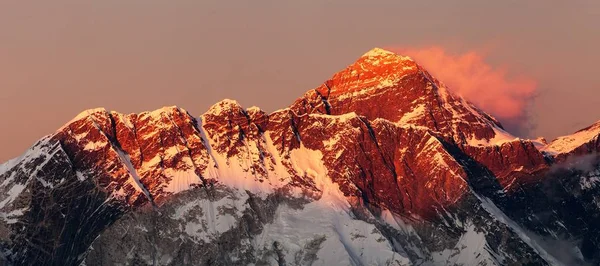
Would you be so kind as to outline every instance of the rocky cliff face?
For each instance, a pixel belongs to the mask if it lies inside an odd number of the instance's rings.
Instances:
[[[178,107],[167,107],[151,112],[126,115],[102,109],[86,110],[56,132],[39,141],[22,156],[0,166],[0,246],[5,263],[19,265],[443,265],[567,265],[600,263],[600,161],[595,155],[599,148],[597,125],[546,144],[519,139],[504,131],[499,122],[452,92],[411,59],[376,48],[314,90],[309,91],[287,108],[268,114],[256,107],[245,109],[233,100],[223,100],[198,117]]]

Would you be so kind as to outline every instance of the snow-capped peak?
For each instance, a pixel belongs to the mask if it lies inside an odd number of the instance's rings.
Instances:
[[[85,119],[95,114],[106,114],[110,112],[110,111],[105,108],[101,107],[97,108],[93,108],[85,110],[81,112],[72,119],[57,130],[57,132],[62,130],[71,124],[75,122],[80,120]]]
[[[275,265],[290,264],[323,265],[450,265],[562,265],[552,257],[556,253],[570,262],[564,265],[597,265],[599,229],[597,221],[599,202],[591,202],[598,193],[598,170],[577,177],[570,173],[554,182],[552,168],[557,163],[538,150],[546,142],[521,140],[507,133],[495,119],[451,91],[411,59],[376,47],[319,87],[311,90],[289,107],[268,114],[254,106],[244,110],[237,101],[226,99],[212,106],[206,113],[195,117],[175,105],[128,116],[101,108],[83,111],[61,130],[39,141],[21,157],[0,166],[0,259],[5,264],[84,265],[101,261],[107,264],[164,264]],[[587,154],[600,150],[600,122],[573,135],[559,138],[549,146],[556,150]],[[555,244],[572,243],[572,253],[545,247]],[[539,188],[553,192],[547,197]]]
[[[105,108],[101,107],[97,108],[94,108],[85,110],[79,113],[76,117],[72,119],[72,121],[76,121],[87,117],[93,114],[98,113],[105,113],[109,111]]]
[[[363,54],[362,57],[367,57],[384,56],[397,56],[397,54],[396,53],[380,48],[376,47]]]
[[[180,111],[184,113],[188,112],[184,109],[177,106],[165,106],[154,111],[144,112],[139,115],[141,116],[147,115],[155,119],[160,118],[164,115],[162,114],[168,114]]]
[[[217,115],[221,114],[225,112],[229,112],[237,110],[242,110],[242,108],[240,104],[235,100],[229,99],[225,99],[211,106],[207,112],[205,113],[208,114]]]
[[[418,65],[410,57],[402,56],[380,48],[374,48],[361,56],[355,62],[336,74],[329,80],[325,84],[332,95],[340,94],[344,94],[348,97],[353,97],[359,94],[371,93],[375,90],[379,89],[392,87],[396,84],[404,77],[408,75],[418,73],[419,69]]]
[[[379,48],[374,48],[364,54],[359,58],[355,64],[359,64],[363,69],[369,65],[374,66],[380,66],[404,64],[412,66],[416,65],[415,61],[411,58],[407,56],[403,56],[395,53],[391,51]]]
[[[582,146],[587,143],[599,138],[600,134],[600,121],[598,121],[590,126],[586,128],[580,130],[570,135],[558,137],[546,146],[541,149],[547,152],[558,154],[564,153],[568,153]]]
[[[501,125],[491,116],[485,113],[458,95],[454,94],[442,83],[437,80],[412,59],[381,48],[374,48],[364,54],[352,64],[336,74],[313,92],[308,92],[304,97],[318,100],[310,106],[304,106],[303,100],[297,103],[310,111],[326,98],[329,110],[320,110],[321,113],[340,114],[354,112],[370,119],[383,118],[402,125],[422,126],[452,137],[458,142],[478,146],[495,145],[514,140],[516,138],[503,131]],[[310,96],[315,92],[318,97]]]

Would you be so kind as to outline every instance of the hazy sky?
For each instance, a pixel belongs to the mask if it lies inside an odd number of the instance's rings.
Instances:
[[[506,67],[509,75],[526,76],[537,81],[536,97],[530,103],[529,114],[532,127],[529,137],[541,135],[550,138],[571,132],[600,119],[600,52],[600,1],[418,1],[291,1],[275,0],[232,1],[178,0],[26,1],[0,0],[0,162],[19,155],[39,138],[54,131],[85,108],[102,107],[126,113],[153,110],[163,106],[178,105],[198,116],[222,98],[236,99],[246,107],[256,105],[268,111],[283,108],[373,47],[418,47],[438,46],[457,54],[475,50],[484,51],[489,65]]]

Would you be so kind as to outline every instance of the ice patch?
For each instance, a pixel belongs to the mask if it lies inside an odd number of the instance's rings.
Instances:
[[[580,185],[583,190],[587,190],[600,186],[600,170],[595,170],[580,178]]]
[[[209,155],[212,160],[208,165],[206,169],[202,174],[206,179],[213,179],[227,186],[243,190],[247,190],[253,193],[261,196],[265,196],[273,192],[276,188],[280,188],[288,183],[291,175],[280,166],[274,165],[275,172],[269,171],[267,179],[260,182],[254,174],[250,170],[250,166],[254,165],[254,160],[252,156],[244,157],[229,157],[225,154],[221,154],[212,148],[215,144],[213,139],[207,136],[206,131],[203,126],[205,120],[203,116],[198,119],[199,124],[200,134],[206,146]],[[272,142],[268,137],[268,133],[265,133],[265,140],[267,145],[267,149],[276,160],[277,165],[281,161],[276,149],[273,147]],[[246,140],[244,140],[247,152],[252,149]]]
[[[9,160],[1,164],[0,165],[0,175],[1,175],[12,169],[15,166],[21,161],[21,157],[17,157]]]
[[[330,115],[314,113],[309,114],[310,117],[316,117],[330,119],[336,122],[337,123],[343,123],[347,122],[347,121],[358,117],[358,115],[354,112],[349,112],[349,113],[338,115]]]
[[[27,209],[28,211],[28,208],[22,208],[24,209],[19,209],[11,211],[12,212],[4,213],[5,212],[0,213],[0,219],[4,220],[7,224],[13,224],[17,222],[18,222],[18,216],[22,216]]]
[[[0,209],[4,208],[7,204],[9,204],[17,198],[25,188],[26,186],[23,184],[14,184],[11,188],[11,189],[7,191],[7,197],[3,200],[0,203]]]
[[[141,181],[139,176],[137,172],[133,166],[130,159],[128,155],[124,152],[118,149],[115,149],[121,161],[128,171],[130,175],[131,179],[130,179],[129,183],[133,184],[133,187],[139,192],[143,193],[147,198],[151,203],[153,201],[152,200],[150,192],[146,189]]]
[[[107,144],[107,142],[103,141],[97,141],[95,142],[89,141],[84,147],[83,149],[87,151],[93,151],[98,150],[106,146]]]
[[[194,241],[197,242],[202,241],[207,243],[212,241],[221,235],[221,234],[230,230],[238,225],[239,217],[241,217],[247,205],[248,195],[237,190],[232,190],[232,193],[216,201],[212,201],[209,199],[197,199],[186,203],[176,209],[174,214],[170,218],[176,220],[183,220],[186,218],[192,218],[187,220],[183,226],[182,231]],[[202,210],[199,216],[197,210]]]
[[[471,224],[466,227],[466,232],[461,237],[453,249],[447,249],[441,252],[437,252],[432,254],[435,262],[442,263],[445,265],[503,265],[494,258],[500,257],[499,254],[491,254],[491,248],[489,248],[484,233],[477,231],[474,225]]]
[[[412,109],[411,112],[405,113],[402,117],[398,123],[401,124],[408,124],[417,119],[421,118],[425,113],[426,109],[426,105],[424,104],[419,104]]]
[[[179,171],[171,169],[165,169],[164,174],[171,178],[171,179],[167,185],[163,190],[167,192],[176,193],[190,189],[194,185],[202,184],[202,181],[198,175],[192,169],[185,171]]]
[[[501,145],[505,143],[511,142],[519,140],[520,139],[516,137],[505,131],[500,128],[499,128],[495,126],[492,127],[495,133],[495,136],[491,139],[488,140],[484,139],[476,139],[473,135],[472,138],[467,141],[467,144],[471,146],[497,146]]]

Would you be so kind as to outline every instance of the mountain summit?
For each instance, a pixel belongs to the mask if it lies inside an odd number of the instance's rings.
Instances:
[[[400,125],[411,125],[424,127],[451,136],[457,141],[462,143],[475,142],[486,142],[494,140],[506,139],[509,135],[493,117],[485,113],[452,92],[409,57],[401,56],[385,50],[375,48],[362,56],[354,63],[343,70],[335,74],[321,86],[307,93],[295,103],[313,106],[318,106],[321,100],[325,105],[325,110],[319,110],[323,113],[338,115],[351,112],[355,112],[371,120],[379,118],[385,119]]]
[[[269,114],[256,107],[244,108],[233,100],[223,100],[198,117],[179,107],[166,107],[150,112],[123,114],[100,108],[84,111],[56,132],[41,139],[23,155],[0,166],[0,245],[3,262],[15,265],[409,265],[565,265],[600,264],[600,160],[595,156],[600,149],[596,125],[547,144],[516,138],[505,131],[497,120],[457,95],[411,59],[376,47],[318,87],[307,92],[288,107]],[[578,163],[584,156],[586,168]]]

